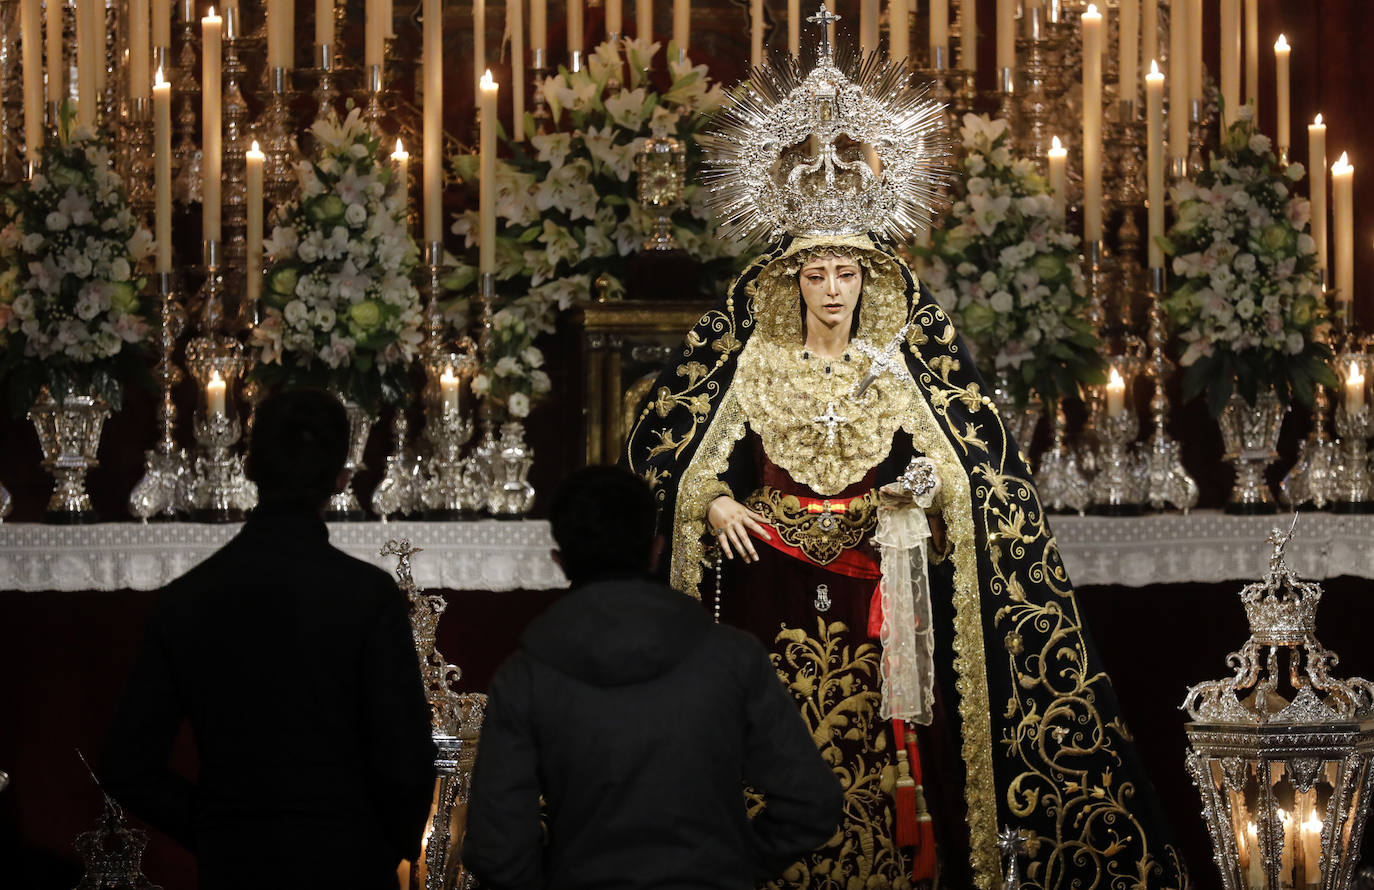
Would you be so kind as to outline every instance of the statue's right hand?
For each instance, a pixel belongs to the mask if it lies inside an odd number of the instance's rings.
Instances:
[[[746,507],[728,495],[722,495],[711,502],[707,515],[710,531],[716,538],[726,557],[733,559],[737,553],[747,562],[757,562],[759,558],[750,538],[751,531],[765,540],[771,540],[771,534],[766,527],[766,521],[762,516]]]

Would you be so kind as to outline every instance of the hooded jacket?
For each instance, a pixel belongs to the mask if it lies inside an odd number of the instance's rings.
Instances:
[[[490,890],[572,890],[576,888],[754,888],[830,836],[839,820],[843,797],[839,781],[822,759],[761,644],[740,630],[713,624],[697,602],[647,577],[602,579],[576,588],[552,606],[524,632],[520,648],[495,674],[473,778],[462,862]],[[746,816],[744,786],[761,793],[766,805],[752,820]]]

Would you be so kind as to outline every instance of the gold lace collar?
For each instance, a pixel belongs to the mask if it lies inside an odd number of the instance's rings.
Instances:
[[[779,345],[756,335],[742,352],[732,389],[752,429],[759,435],[768,458],[818,495],[833,496],[860,480],[888,455],[894,435],[912,415],[914,382],[904,364],[878,378],[859,400],[852,395],[872,363],[864,349],[878,348],[859,338],[851,342],[845,354],[828,360],[802,348]]]

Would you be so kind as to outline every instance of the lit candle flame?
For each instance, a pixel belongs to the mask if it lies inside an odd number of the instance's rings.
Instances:
[[[1348,386],[1363,386],[1364,382],[1364,376],[1361,369],[1354,360],[1349,363],[1349,370],[1347,380]]]
[[[453,373],[453,370],[451,366],[446,366],[443,374],[441,377],[441,381],[445,383],[456,383],[457,381]]]
[[[1332,173],[1335,174],[1348,172],[1353,170],[1353,166],[1349,163],[1348,156],[1348,152],[1342,152],[1341,156],[1332,166]]]
[[[1314,119],[1314,125],[1319,126],[1323,126],[1323,115],[1319,112]]]
[[[165,81],[162,67],[160,65],[155,72],[154,81],[154,87],[158,87],[166,85],[166,81]]]
[[[1115,366],[1111,366],[1109,376],[1109,387],[1119,389],[1124,389],[1124,379]]]
[[[1082,14],[1085,17],[1090,16],[1100,18],[1100,13],[1096,5],[1090,3],[1088,6],[1086,12]]]
[[[1066,152],[1059,137],[1055,135],[1052,139],[1052,143],[1051,152]]]
[[[1312,833],[1320,833],[1323,827],[1322,823],[1318,818],[1314,809],[1309,815],[1308,819],[1303,825],[1304,829]]]
[[[1288,52],[1291,48],[1286,39],[1286,35],[1280,34],[1274,46],[1276,52]]]
[[[1147,76],[1154,77],[1163,77],[1162,73],[1159,69],[1157,60],[1151,59],[1150,71]]]
[[[487,69],[480,80],[480,86],[482,90],[496,90],[498,86],[493,77],[491,70]]]
[[[393,156],[405,156],[406,154],[403,148],[402,141],[399,137],[396,142],[396,147]]]
[[[250,153],[257,154],[261,154],[259,143],[254,139],[251,144]]]
[[[209,9],[206,19],[213,19],[217,18],[215,9],[212,4]]]
[[[209,381],[211,385],[224,382],[218,370],[212,370],[212,377]]]

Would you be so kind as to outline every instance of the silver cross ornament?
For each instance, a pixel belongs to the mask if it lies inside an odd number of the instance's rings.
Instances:
[[[827,413],[813,417],[813,422],[825,425],[827,429],[826,445],[834,446],[838,425],[848,422],[848,417],[836,414],[834,401],[829,401],[827,405]]]
[[[909,322],[900,329],[883,349],[879,350],[867,342],[857,340],[853,345],[858,351],[870,359],[869,370],[856,386],[851,397],[859,400],[874,382],[884,374],[895,373],[905,364],[900,356],[900,348],[911,327]]]

